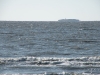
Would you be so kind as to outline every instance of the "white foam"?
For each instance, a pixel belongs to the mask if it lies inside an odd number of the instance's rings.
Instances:
[[[84,67],[82,68],[87,67],[98,67],[99,69],[100,65],[100,57],[99,56],[97,57],[84,57],[70,58],[63,58],[49,57],[24,57],[10,58],[0,58],[0,65],[3,64],[11,63],[16,64],[17,64],[18,67],[19,65],[18,66],[19,63],[21,67],[22,66],[24,65],[25,66],[35,66],[39,67],[44,66],[44,67],[51,66],[55,66],[60,67],[58,66],[62,67],[60,66],[71,67],[76,67],[80,68]]]
[[[64,72],[60,73],[48,73],[46,72],[38,74],[18,74],[20,73],[14,74],[0,74],[1,75],[100,75],[100,74],[96,74],[86,73],[78,73],[72,72],[70,73],[62,71]]]

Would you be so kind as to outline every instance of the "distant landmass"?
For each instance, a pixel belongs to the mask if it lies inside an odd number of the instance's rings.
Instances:
[[[79,22],[81,20],[75,19],[60,19],[57,21],[62,22]]]

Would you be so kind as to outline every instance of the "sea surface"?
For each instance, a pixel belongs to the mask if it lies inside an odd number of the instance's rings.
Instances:
[[[99,75],[100,73],[100,21],[90,21],[70,22],[66,22],[48,21],[0,21],[0,75],[32,75],[36,74],[45,75],[81,75]]]

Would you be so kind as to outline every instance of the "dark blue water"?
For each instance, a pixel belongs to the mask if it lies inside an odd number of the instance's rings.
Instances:
[[[74,23],[66,22],[55,22],[57,21],[51,22],[10,22],[12,21],[7,22],[1,21],[0,24],[0,74],[8,75],[10,74],[14,74],[18,75],[23,74],[25,75],[30,74],[28,75],[37,74],[64,74],[62,75],[68,74],[70,75],[77,74],[75,75],[80,74],[86,75],[90,74],[96,74],[94,75],[100,74],[100,22],[72,22]]]

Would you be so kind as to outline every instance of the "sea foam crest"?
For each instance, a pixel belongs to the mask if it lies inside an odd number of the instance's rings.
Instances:
[[[63,67],[61,66],[68,67],[76,67],[80,68],[89,67],[100,67],[100,57],[98,56],[99,57],[96,56],[94,57],[84,57],[70,58],[63,58],[49,57],[24,57],[10,58],[0,58],[0,65],[4,64],[8,65],[12,63],[13,64],[17,63],[18,64],[19,62],[21,67],[24,63],[24,66],[40,66],[38,67],[43,66],[44,67],[48,66],[52,66]]]
[[[100,74],[96,74],[86,73],[76,73],[72,72],[70,73],[62,71],[64,72],[60,73],[46,73],[48,72],[37,74],[0,74],[1,75],[100,75]]]

